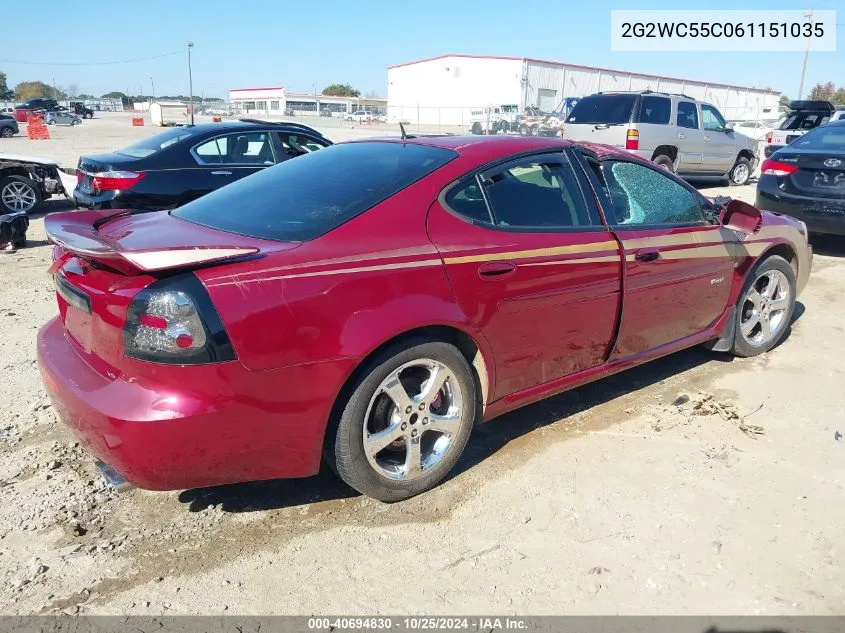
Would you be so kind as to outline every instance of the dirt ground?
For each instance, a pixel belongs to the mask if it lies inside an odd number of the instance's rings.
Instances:
[[[845,240],[817,240],[813,272],[787,339],[771,353],[744,361],[694,348],[504,416],[477,429],[455,474],[437,489],[400,504],[386,505],[357,495],[329,476],[166,493],[133,490],[116,496],[101,484],[92,463],[46,402],[33,355],[37,328],[56,313],[56,301],[46,271],[49,259],[41,213],[33,215],[28,248],[0,257],[0,356],[2,363],[0,434],[0,613],[171,614],[465,614],[845,614],[845,552],[843,542],[845,471],[844,328],[840,317],[845,276]],[[79,153],[111,150],[152,129],[131,127],[117,115],[54,131],[52,141],[3,140],[1,151],[53,156],[72,167]],[[730,196],[753,199],[753,186],[729,189]],[[45,204],[47,213],[69,206],[60,200]],[[708,195],[727,192],[710,186]]]

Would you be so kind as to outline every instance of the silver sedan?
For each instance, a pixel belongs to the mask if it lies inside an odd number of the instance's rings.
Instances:
[[[49,112],[44,115],[44,122],[49,125],[68,125],[75,126],[81,124],[81,118],[75,114],[68,112],[53,111],[55,112]]]

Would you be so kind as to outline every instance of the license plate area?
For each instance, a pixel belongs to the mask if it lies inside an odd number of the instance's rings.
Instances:
[[[845,190],[845,172],[831,173],[820,171],[815,174],[814,179],[814,186],[821,187]]]

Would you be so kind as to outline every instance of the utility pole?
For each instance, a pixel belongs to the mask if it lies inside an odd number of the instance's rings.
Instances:
[[[155,91],[154,82],[152,77],[150,77],[152,92],[151,98],[151,102],[155,100]]]
[[[190,112],[190,121],[191,125],[194,125],[194,112],[193,95],[192,80],[191,57],[191,49],[194,47],[193,42],[189,41],[187,45],[188,47],[188,59],[189,81],[189,96],[190,104],[189,102]]]
[[[812,27],[810,30],[810,34],[807,39],[807,45],[804,56],[799,88],[799,94],[798,96],[799,100],[803,98],[803,93],[805,77],[812,38]],[[804,12],[804,17],[808,18],[811,28],[813,23],[812,18],[814,14],[813,9],[806,9]]]

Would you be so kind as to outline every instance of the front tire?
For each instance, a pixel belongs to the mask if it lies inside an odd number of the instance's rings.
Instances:
[[[481,135],[482,133],[482,128],[480,124],[481,123],[476,122],[472,124],[471,129],[471,133],[475,135]]]
[[[781,341],[791,323],[796,293],[796,281],[794,271],[788,262],[780,256],[772,255],[761,261],[750,272],[736,305],[736,313],[734,339],[732,354],[741,357],[755,356],[770,350]]]
[[[528,136],[529,134],[529,129],[527,125],[525,124],[521,124],[518,129],[519,134],[522,136]]]
[[[4,214],[23,211],[29,213],[36,207],[41,200],[41,195],[40,190],[32,180],[28,178],[20,176],[10,176],[0,180],[0,209]]]
[[[5,138],[10,138],[14,135],[14,131],[9,127],[5,127],[1,129],[0,130],[0,137]]]
[[[372,360],[355,385],[335,424],[334,442],[329,444],[327,457],[339,476],[355,490],[384,502],[399,501],[431,489],[447,475],[463,453],[475,420],[478,394],[471,370],[465,358],[455,346],[444,342],[418,340],[390,348]]]
[[[729,179],[732,184],[739,186],[746,184],[749,180],[751,176],[751,163],[746,157],[739,157],[729,173]]]
[[[537,136],[539,133],[539,126],[537,125],[532,125],[529,129],[530,135],[533,136]]]

